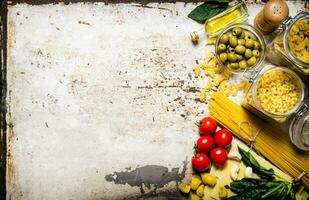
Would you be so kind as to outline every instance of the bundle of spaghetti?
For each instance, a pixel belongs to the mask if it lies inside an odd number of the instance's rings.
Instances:
[[[252,131],[255,135],[257,133],[254,143],[255,149],[279,168],[286,173],[295,178],[299,176],[303,172],[307,173],[302,179],[305,187],[309,188],[309,153],[307,152],[299,151],[291,142],[288,134],[264,121],[229,99],[219,92],[214,92],[209,104],[210,108],[210,114],[219,124],[228,129],[236,136],[244,142],[249,143],[252,136]],[[241,123],[245,121],[246,123]]]

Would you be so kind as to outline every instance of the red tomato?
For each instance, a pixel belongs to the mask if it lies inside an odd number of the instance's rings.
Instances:
[[[216,131],[217,127],[216,121],[212,118],[210,117],[206,117],[202,119],[199,123],[199,131],[200,135],[212,135],[212,133]]]
[[[193,156],[191,161],[192,163],[192,167],[196,170],[200,171],[204,171],[208,169],[209,169],[210,165],[210,161],[206,154],[204,153],[197,153],[194,157]]]
[[[213,148],[214,144],[214,139],[210,136],[203,136],[198,139],[196,144],[197,152],[203,152],[205,153],[209,151]]]
[[[211,149],[210,156],[210,157],[213,163],[217,165],[223,166],[225,163],[228,157],[227,158],[227,153],[225,149],[220,147],[217,147],[212,150]]]
[[[226,129],[222,129],[220,130],[214,134],[214,140],[215,142],[218,146],[226,148],[227,147],[231,144],[232,140],[232,135],[230,131]]]

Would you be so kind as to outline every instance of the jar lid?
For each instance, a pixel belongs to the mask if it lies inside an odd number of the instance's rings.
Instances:
[[[293,144],[300,149],[304,151],[309,151],[309,108],[307,105],[303,104],[303,106],[293,119],[290,125],[289,130],[290,137]]]

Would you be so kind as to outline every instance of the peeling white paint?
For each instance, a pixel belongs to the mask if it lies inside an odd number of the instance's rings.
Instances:
[[[35,6],[20,4],[9,7],[8,66],[8,104],[11,115],[7,119],[14,124],[14,133],[9,139],[10,161],[8,183],[8,198],[13,199],[23,199],[27,200],[44,199],[119,199],[140,192],[139,188],[126,185],[115,185],[104,180],[105,175],[131,167],[150,165],[161,165],[170,168],[181,167],[183,160],[191,158],[193,143],[197,136],[194,122],[208,113],[208,105],[195,102],[199,94],[187,91],[189,87],[203,87],[206,81],[187,77],[196,60],[201,61],[205,54],[212,51],[213,47],[193,46],[189,38],[189,33],[202,27],[185,16],[197,5],[180,3],[147,4],[153,8],[146,8],[133,4],[97,4],[45,5]],[[250,14],[255,15],[262,5],[249,5]],[[303,3],[296,3],[290,13],[296,13],[296,8],[302,8]],[[172,182],[168,187],[176,187]]]

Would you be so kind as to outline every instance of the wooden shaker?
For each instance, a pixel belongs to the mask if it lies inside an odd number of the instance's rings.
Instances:
[[[285,1],[283,0],[269,0],[264,6],[262,11],[259,12],[256,16],[254,20],[254,26],[260,30],[263,34],[269,34],[276,30],[283,21],[286,20],[289,15],[289,9]]]

